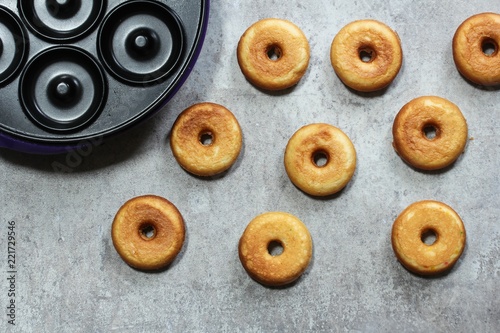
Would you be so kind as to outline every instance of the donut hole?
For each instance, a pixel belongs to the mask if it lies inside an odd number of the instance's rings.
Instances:
[[[430,124],[426,125],[425,125],[422,130],[425,137],[429,140],[433,140],[437,137],[439,132],[438,128],[434,125]]]
[[[325,166],[328,164],[329,158],[328,154],[324,151],[322,151],[321,150],[313,153],[312,158],[313,164],[318,167],[320,167],[320,168]]]
[[[278,256],[282,254],[284,250],[283,244],[279,241],[278,240],[274,240],[270,242],[269,243],[267,247],[268,253],[272,256]]]
[[[152,240],[156,235],[156,229],[153,224],[147,223],[145,224],[143,224],[139,229],[139,233],[142,239],[143,238],[145,240]]]
[[[269,46],[266,52],[267,54],[267,56],[270,60],[275,61],[279,60],[282,56],[282,49],[277,45],[272,45],[270,46]]]
[[[199,140],[201,144],[205,146],[209,146],[213,143],[214,139],[213,133],[209,131],[203,131],[199,136]]]
[[[427,229],[423,231],[421,235],[421,240],[424,244],[429,245],[429,246],[434,244],[436,242],[437,238],[437,233],[432,229]]]
[[[482,41],[481,46],[482,52],[487,56],[493,56],[497,54],[498,52],[498,45],[495,40],[494,40],[490,38],[486,38]]]
[[[376,57],[376,53],[372,48],[368,47],[361,47],[358,51],[359,59],[363,62],[368,63],[372,62],[375,58]]]

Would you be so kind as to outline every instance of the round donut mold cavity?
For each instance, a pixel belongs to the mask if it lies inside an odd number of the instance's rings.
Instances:
[[[104,73],[96,59],[86,51],[72,46],[60,46],[46,49],[35,56],[27,65],[20,78],[19,91],[20,101],[27,115],[37,124],[47,130],[56,132],[73,131],[81,127],[85,126],[97,116],[105,105],[107,97],[107,84]]]
[[[48,0],[44,1],[32,0],[19,0],[18,7],[21,15],[24,21],[30,30],[39,37],[50,42],[65,43],[69,43],[84,37],[94,29],[104,14],[107,7],[107,0],[101,0],[97,1],[91,0]]]
[[[98,54],[107,68],[116,78],[128,84],[135,85],[141,85],[158,84],[175,69],[182,55],[184,48],[184,36],[182,24],[177,15],[165,5],[154,1],[144,0],[126,2],[116,7],[107,15],[102,24],[98,36]]]
[[[5,7],[0,6],[0,88],[14,80],[22,69],[29,52],[29,39],[28,34],[22,23],[15,14]]]

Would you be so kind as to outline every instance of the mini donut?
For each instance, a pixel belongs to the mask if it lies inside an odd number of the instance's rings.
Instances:
[[[467,79],[477,84],[485,86],[494,86],[500,84],[500,54],[499,50],[500,44],[500,14],[492,13],[482,13],[470,17],[463,22],[457,29],[453,38],[453,57],[458,71]]]
[[[112,239],[114,247],[122,259],[130,266],[142,270],[156,270],[164,268],[172,262],[181,250],[185,237],[185,228],[182,216],[176,207],[169,201],[161,197],[153,195],[145,195],[130,199],[118,210],[112,225]]]
[[[285,150],[284,159],[285,168],[288,175],[293,184],[303,191],[314,196],[325,196],[333,194],[344,188],[351,179],[354,173],[356,165],[356,152],[354,146],[348,136],[339,129],[331,125],[322,123],[315,123],[300,128],[289,140]],[[317,163],[322,160],[326,163]]]
[[[465,247],[466,235],[463,223],[459,215],[449,206],[441,202],[429,200],[424,200],[410,205],[398,216],[393,225],[391,239],[394,252],[400,263],[410,271],[420,275],[436,275],[450,270],[460,257]],[[429,245],[423,241],[428,233],[435,235],[435,242]]]
[[[383,23],[375,20],[359,20],[350,23],[343,27],[334,38],[332,42],[330,56],[332,65],[336,73],[343,83],[352,89],[363,92],[370,92],[379,90],[388,86],[395,78],[399,72],[402,64],[402,51],[399,37],[396,32]]]
[[[240,125],[235,117],[228,109],[223,106],[218,104],[205,102],[193,105],[185,110],[179,115],[174,124],[172,129],[170,143],[173,154],[177,161],[184,169],[193,174],[200,176],[212,176],[223,172],[230,168],[237,159],[241,150],[242,142],[242,137]]]
[[[237,48],[237,57],[240,68],[246,79],[256,86],[266,90],[282,90],[293,86],[297,84],[304,74],[308,66],[310,57],[310,52],[308,40],[304,34],[296,25],[289,21],[280,19],[268,18],[259,21],[250,26],[240,38]]]
[[[467,140],[467,123],[459,108],[451,102],[443,98],[434,96],[422,96],[411,101],[403,106],[395,118],[392,129],[393,135],[393,147],[400,157],[413,167],[424,170],[435,170],[443,168],[453,163],[464,150]],[[427,133],[435,133],[434,138]]]
[[[249,223],[239,241],[239,258],[244,268],[251,277],[258,282],[264,285],[271,286],[280,286],[288,284],[299,278],[308,266],[312,256],[312,240],[309,232],[306,226],[296,216],[282,212],[269,212],[257,216]],[[281,254],[275,255],[271,254],[270,248],[276,244],[284,249]]]

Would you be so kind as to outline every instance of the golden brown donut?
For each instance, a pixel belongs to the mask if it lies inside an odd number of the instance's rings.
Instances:
[[[356,165],[356,152],[354,146],[348,136],[339,129],[331,125],[322,123],[318,123],[305,126],[301,128],[290,138],[285,150],[284,163],[286,171],[291,181],[301,190],[311,195],[318,196],[325,196],[333,194],[345,187],[352,177],[354,173]],[[322,159],[326,162],[323,164],[317,161]]]
[[[457,29],[453,38],[453,55],[456,66],[459,72],[466,78],[475,83],[486,86],[500,85],[500,54],[499,50],[500,44],[500,14],[492,13],[482,13],[470,17],[463,22]],[[489,53],[484,51],[490,50]]]
[[[273,18],[267,18],[259,21],[250,26],[240,38],[237,49],[237,57],[240,68],[246,79],[256,86],[268,90],[279,90],[291,87],[297,84],[304,74],[309,64],[310,52],[308,40],[302,31],[290,21]]]
[[[174,124],[172,129],[170,143],[173,154],[177,161],[184,169],[193,174],[200,176],[210,176],[218,174],[230,168],[234,163],[238,157],[242,146],[242,136],[240,127],[238,122],[234,115],[226,108],[219,104],[205,102],[193,105],[185,110],[179,115]]]
[[[429,200],[412,203],[397,217],[392,228],[392,246],[398,260],[410,271],[420,275],[434,275],[442,273],[452,268],[461,255],[465,246],[466,234],[462,220],[452,208],[441,202]],[[427,233],[434,234],[436,239],[430,246],[424,242]]]
[[[256,217],[249,223],[239,241],[239,257],[242,264],[245,269],[250,276],[261,284],[269,286],[281,286],[292,282],[299,278],[308,266],[312,256],[312,240],[309,232],[306,226],[296,217],[290,214],[282,212],[267,212]],[[269,247],[276,243],[280,245],[283,249],[282,253],[278,255],[272,255]]]
[[[359,20],[350,23],[343,27],[334,38],[332,42],[330,56],[332,65],[336,73],[345,85],[355,90],[365,92],[370,92],[382,89],[389,85],[398,74],[402,64],[402,51],[399,36],[389,27],[383,23],[375,20]]]
[[[415,168],[426,170],[435,170],[443,168],[453,163],[464,150],[467,140],[467,123],[459,108],[451,102],[443,98],[434,96],[422,96],[411,101],[403,106],[395,118],[392,129],[393,135],[393,147],[400,157]],[[429,137],[428,132],[435,133],[435,137]]]
[[[172,262],[181,250],[185,237],[185,228],[182,216],[176,207],[170,202],[162,197],[151,195],[145,195],[130,199],[118,210],[112,225],[112,239],[114,247],[122,259],[132,267],[142,270],[156,270],[164,268]]]

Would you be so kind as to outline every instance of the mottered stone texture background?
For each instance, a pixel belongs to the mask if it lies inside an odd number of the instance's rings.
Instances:
[[[489,11],[500,12],[500,2],[488,0],[469,2],[422,0],[376,0],[232,1],[212,0],[208,31],[202,53],[189,79],[163,110],[147,122],[80,155],[36,156],[0,149],[1,209],[2,272],[6,272],[7,221],[16,220],[17,236],[16,326],[7,325],[7,316],[0,314],[0,325],[8,332],[399,332],[497,332],[500,326],[500,198],[499,90],[473,86],[458,74],[452,58],[451,41],[457,26],[472,14]],[[438,95],[458,104],[468,122],[470,139],[465,152],[452,167],[438,172],[420,172],[407,165],[393,152],[391,128],[394,117],[405,103],[421,95]],[[462,216],[467,232],[467,248],[450,274],[435,278],[422,278],[407,272],[396,260],[389,241],[393,220],[410,203],[425,199],[440,200],[450,205]],[[141,194],[157,194],[175,203],[185,218],[188,236],[180,254],[170,268],[158,273],[145,273],[132,269],[121,260],[112,246],[110,227],[116,211],[127,200]],[[292,286],[277,289],[263,287],[247,276],[238,259],[237,246],[239,238],[252,217],[267,211],[286,211],[299,217],[309,228],[314,244],[313,260],[304,275]],[[173,157],[169,145],[169,131],[178,114],[191,104],[204,101],[216,102],[229,108],[239,120],[244,136],[244,147],[236,164],[220,177],[201,179],[183,171]],[[275,94],[262,91],[248,83],[239,70],[235,52],[239,38],[252,23],[267,16],[289,19],[302,29],[310,41],[311,59],[308,71],[296,87]],[[283,166],[284,149],[290,136],[301,126],[315,122],[325,122],[341,128],[353,140],[359,161],[353,179],[340,194],[322,200],[306,195],[291,184]],[[385,22],[400,35],[405,59],[398,77],[386,90],[369,94],[357,93],[345,87],[334,73],[329,60],[330,43],[337,32],[348,22],[369,17]],[[1,308],[7,307],[7,275],[2,273],[0,295]],[[64,173],[54,169],[58,164],[68,167]]]

